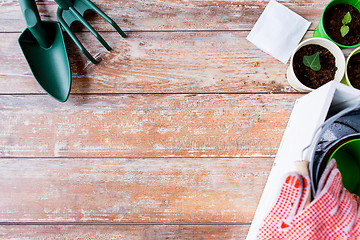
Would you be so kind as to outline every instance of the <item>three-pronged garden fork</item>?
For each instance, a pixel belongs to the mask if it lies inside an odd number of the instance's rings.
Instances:
[[[70,27],[73,22],[78,21],[86,27],[101,43],[109,52],[111,48],[107,43],[93,27],[84,19],[84,15],[87,10],[92,10],[103,18],[109,23],[113,26],[120,35],[125,38],[127,36],[114,21],[89,0],[54,0],[59,6],[57,12],[57,16],[58,20],[64,29],[82,52],[92,63],[96,64],[97,62],[86,49],[75,35],[71,30]]]

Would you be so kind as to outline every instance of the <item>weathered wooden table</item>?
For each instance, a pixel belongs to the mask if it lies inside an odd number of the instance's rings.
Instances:
[[[91,23],[115,49],[108,53],[90,33],[81,28],[75,28],[76,34],[93,55],[98,55],[102,61],[96,65],[90,64],[66,34],[66,40],[73,76],[71,95],[66,103],[60,103],[47,96],[34,80],[18,45],[17,38],[26,26],[17,0],[2,0],[0,4],[0,230],[0,239],[245,239],[275,155],[294,103],[304,93],[298,93],[288,86],[285,74],[287,66],[261,51],[245,39],[268,2],[259,0],[249,1],[225,0],[203,1],[126,1],[97,0],[93,1],[126,31],[128,38],[123,39],[106,23],[96,15],[89,16]],[[310,37],[321,16],[322,10],[328,1],[310,0],[278,1],[312,22],[306,37]],[[56,2],[42,0],[37,2],[43,20],[56,20]]]

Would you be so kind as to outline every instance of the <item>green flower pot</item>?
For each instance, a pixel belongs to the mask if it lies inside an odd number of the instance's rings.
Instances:
[[[346,46],[338,43],[331,39],[326,32],[324,28],[323,22],[324,14],[326,11],[326,10],[335,5],[342,4],[347,4],[351,5],[360,11],[360,1],[358,0],[331,0],[333,1],[329,2],[323,11],[322,16],[318,25],[315,29],[313,35],[313,37],[319,37],[326,38],[332,41],[336,44],[341,48],[351,48],[360,46],[360,42],[357,44],[350,46]]]
[[[351,57],[356,54],[360,54],[360,47],[356,48],[353,52],[351,52],[346,61],[346,65],[345,72],[343,79],[341,81],[342,83],[347,85],[353,87],[349,79],[348,74],[348,64]]]
[[[339,171],[341,172],[343,185],[349,192],[354,193],[360,197],[360,139],[354,139],[344,143],[334,150],[330,156],[328,160],[335,158]]]

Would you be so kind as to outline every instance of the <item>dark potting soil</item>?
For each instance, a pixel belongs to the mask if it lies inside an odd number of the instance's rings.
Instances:
[[[353,55],[349,60],[348,64],[347,73],[349,80],[351,84],[354,88],[360,89],[360,53]]]
[[[330,51],[323,47],[319,45],[314,44],[310,44],[302,47],[295,53],[293,60],[293,67],[296,77],[306,86],[310,88],[315,89],[321,86],[334,79],[337,68],[335,65],[335,58]],[[303,57],[312,55],[317,52],[319,52],[319,56],[320,60],[321,68],[319,71],[315,71],[308,67],[303,64]]]
[[[340,44],[347,46],[351,46],[360,43],[360,12],[354,7],[348,4],[339,4],[331,7],[325,11],[323,19],[324,28],[329,37],[334,41]],[[347,12],[349,12],[351,16],[351,22],[345,25],[349,26],[349,31],[343,38],[340,31],[340,30],[343,25],[342,21]]]

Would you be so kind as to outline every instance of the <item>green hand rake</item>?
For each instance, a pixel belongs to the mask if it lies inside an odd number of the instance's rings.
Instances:
[[[111,48],[95,29],[84,19],[84,13],[88,10],[92,10],[103,18],[109,23],[113,26],[120,35],[125,38],[126,35],[115,22],[96,6],[88,0],[54,0],[59,6],[57,12],[57,16],[58,20],[64,29],[82,52],[92,63],[96,64],[97,62],[86,49],[75,35],[71,30],[70,27],[73,22],[78,21],[86,27],[101,43],[109,52]]]

